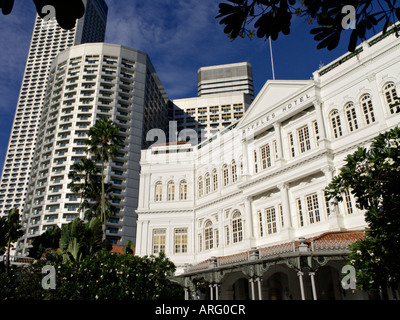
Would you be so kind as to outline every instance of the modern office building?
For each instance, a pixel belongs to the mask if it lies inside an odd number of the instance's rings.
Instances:
[[[209,139],[213,136],[231,125],[238,120],[242,118],[253,100],[247,93],[240,93],[217,94],[199,97],[173,100],[173,118],[176,123],[178,135],[184,140],[189,136],[192,130],[195,134],[192,135],[197,139],[197,144]]]
[[[378,134],[398,126],[400,122],[400,108],[392,106],[400,89],[400,41],[393,30],[384,35],[380,34],[362,43],[354,53],[348,53],[315,72],[311,80],[280,80],[267,82],[242,118],[212,139],[197,146],[188,143],[168,146],[155,146],[142,152],[137,232],[136,254],[142,256],[164,252],[178,267],[176,279],[186,288],[186,298],[227,299],[368,299],[367,292],[345,290],[340,286],[342,268],[350,251],[349,245],[363,237],[366,224],[363,212],[358,209],[351,193],[344,194],[344,201],[339,203],[328,202],[324,190],[343,165],[346,157],[362,146],[368,146]],[[397,294],[388,289],[388,297],[395,298]]]
[[[178,135],[178,139],[188,140],[187,136],[190,136],[192,144],[197,144],[209,139],[217,133],[228,127],[233,123],[242,118],[244,114],[254,99],[254,94],[252,72],[252,67],[248,62],[214,66],[200,68],[198,72],[198,97],[178,99],[172,101],[173,109],[173,119],[176,123]]]
[[[38,131],[36,150],[34,156],[23,218],[23,225],[26,231],[25,237],[18,242],[17,253],[25,255],[33,238],[41,234],[50,228],[67,224],[77,217],[84,218],[83,212],[79,213],[78,208],[81,202],[80,196],[70,191],[68,175],[72,166],[87,157],[85,141],[88,137],[88,132],[98,119],[105,117],[114,121],[120,130],[121,148],[116,158],[107,166],[105,181],[113,184],[112,194],[117,198],[111,202],[117,209],[117,214],[107,224],[106,237],[113,244],[125,244],[128,239],[135,243],[136,227],[136,214],[140,168],[139,164],[141,149],[147,147],[146,134],[152,128],[165,128],[167,124],[167,108],[168,98],[151,62],[145,53],[118,45],[96,43],[75,46],[59,54],[51,65],[49,81],[45,95],[41,119]]]
[[[243,92],[253,97],[254,97],[254,92],[252,70],[251,64],[247,62],[241,62],[243,63],[238,63],[214,66],[203,67],[198,70],[198,96],[201,97],[207,95]]]
[[[85,15],[77,21],[76,27],[69,31],[61,29],[54,18],[46,22],[37,15],[35,22],[28,56],[13,124],[8,147],[5,158],[0,185],[0,216],[8,213],[10,209],[15,208],[23,209],[27,191],[40,121],[46,87],[52,61],[59,53],[74,45],[92,42],[104,42],[108,9],[104,0],[84,0],[86,11]]]

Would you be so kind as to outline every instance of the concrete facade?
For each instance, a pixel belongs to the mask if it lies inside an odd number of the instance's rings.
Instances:
[[[251,64],[247,62],[240,63],[236,63],[214,66],[203,67],[198,70],[198,96],[200,97],[208,95],[230,93],[234,94],[235,93],[242,92],[254,97],[253,77]]]
[[[71,170],[71,166],[87,156],[85,142],[89,130],[99,118],[106,117],[114,121],[120,130],[120,136],[123,141],[118,156],[107,166],[105,181],[113,183],[113,194],[118,198],[112,203],[118,209],[117,215],[111,219],[107,225],[107,239],[113,244],[125,244],[128,239],[135,243],[136,227],[136,214],[140,166],[140,152],[147,144],[145,133],[151,128],[165,128],[167,119],[166,115],[168,99],[149,58],[145,53],[117,45],[97,43],[76,46],[58,55],[52,64],[38,133],[37,144],[33,161],[31,175],[23,218],[23,222],[26,232],[25,237],[18,242],[17,251],[24,255],[29,248],[33,238],[56,226],[61,227],[78,217],[83,218],[83,213],[77,210],[82,199],[68,188],[69,181],[68,174]]]
[[[108,8],[104,0],[85,0],[84,3],[87,10],[84,16],[78,20],[76,26],[71,30],[67,31],[58,26],[55,18],[45,21],[38,16],[36,18],[21,88],[4,164],[0,185],[0,216],[7,214],[13,208],[18,208],[23,212],[35,148],[36,141],[40,123],[41,113],[46,92],[46,87],[52,61],[59,53],[74,45],[78,45],[82,43],[99,42],[104,42]]]

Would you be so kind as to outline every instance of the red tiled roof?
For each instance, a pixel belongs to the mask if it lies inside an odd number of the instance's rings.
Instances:
[[[355,242],[365,237],[365,231],[340,231],[336,232],[327,232],[311,239],[309,239],[305,242],[314,241],[314,242],[321,241],[351,241]]]
[[[111,252],[119,254],[124,254],[124,246],[122,245],[112,245],[112,249]],[[134,256],[135,254],[135,249],[134,247],[133,254]]]

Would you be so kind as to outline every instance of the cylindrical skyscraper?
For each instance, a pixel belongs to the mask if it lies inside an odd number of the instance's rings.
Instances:
[[[88,137],[88,131],[100,117],[106,117],[116,122],[122,142],[117,158],[110,162],[106,170],[106,181],[113,184],[112,194],[117,198],[112,203],[117,209],[117,215],[111,219],[107,225],[107,238],[113,244],[125,244],[128,239],[135,243],[136,231],[136,214],[140,167],[139,163],[141,150],[146,144],[145,135],[150,128],[166,128],[168,98],[148,57],[145,53],[118,45],[98,43],[75,46],[57,56],[52,64],[38,133],[36,150],[34,155],[23,220],[26,231],[25,237],[18,244],[17,251],[24,256],[33,238],[56,226],[61,226],[80,216],[78,210],[81,200],[79,194],[74,194],[68,186],[69,182],[68,175],[74,163],[80,162],[82,158],[87,157],[85,141]]]
[[[108,8],[104,0],[83,0],[86,10],[84,16],[78,20],[76,26],[71,31],[63,30],[57,23],[55,17],[46,22],[37,15],[32,35],[31,43],[27,60],[14,120],[6,155],[0,185],[0,216],[7,214],[13,208],[18,208],[23,211],[32,162],[41,115],[47,82],[52,61],[59,53],[74,45],[93,42],[104,42],[105,36]]]

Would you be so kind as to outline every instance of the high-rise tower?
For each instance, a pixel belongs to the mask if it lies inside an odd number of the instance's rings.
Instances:
[[[198,97],[218,94],[231,93],[229,94],[242,92],[248,94],[254,98],[254,92],[252,70],[251,64],[247,62],[240,63],[228,64],[223,65],[204,67],[199,69],[198,74]]]
[[[98,119],[107,118],[113,121],[119,129],[121,147],[115,159],[106,165],[105,181],[112,184],[113,206],[117,209],[117,213],[107,224],[106,237],[113,244],[125,244],[128,239],[135,243],[136,229],[136,212],[138,198],[140,163],[140,151],[147,145],[146,134],[152,128],[166,128],[168,98],[163,87],[147,54],[118,45],[100,43],[75,46],[59,54],[52,64],[39,127],[36,147],[26,199],[23,221],[26,233],[17,246],[17,253],[25,255],[33,238],[56,226],[61,227],[76,218],[84,218],[83,212],[79,212],[78,208],[82,200],[79,195],[72,192],[68,185],[71,181],[68,176],[72,166],[87,157],[85,142],[88,138],[88,132]]]
[[[74,29],[68,31],[61,29],[54,18],[46,22],[37,15],[28,56],[9,142],[0,183],[0,216],[7,214],[11,208],[18,208],[22,211],[27,193],[27,190],[36,143],[47,82],[52,61],[59,53],[74,45],[92,42],[103,42],[105,38],[106,23],[108,8],[104,0],[84,0],[86,10],[84,16],[78,20]]]

